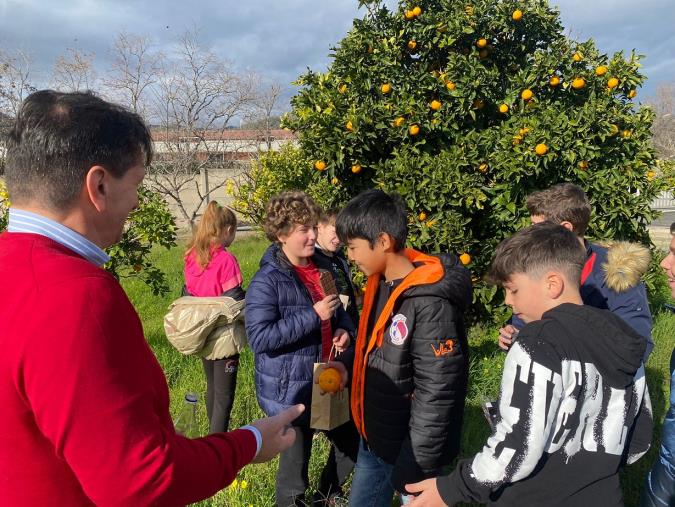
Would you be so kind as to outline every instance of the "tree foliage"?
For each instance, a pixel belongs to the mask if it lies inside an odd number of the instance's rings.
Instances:
[[[565,37],[558,13],[543,0],[469,1],[423,0],[401,3],[392,11],[378,1],[368,2],[368,14],[354,21],[352,29],[332,52],[332,63],[325,73],[309,70],[296,81],[301,88],[292,101],[292,111],[283,124],[297,132],[306,159],[305,172],[321,172],[322,179],[332,182],[334,204],[342,203],[362,190],[376,186],[402,194],[410,212],[410,245],[424,250],[468,253],[477,284],[476,298],[483,310],[493,310],[496,290],[479,282],[499,241],[529,222],[524,202],[530,192],[564,181],[576,182],[586,190],[595,208],[589,233],[596,238],[630,239],[650,244],[646,226],[655,217],[649,203],[665,186],[658,176],[650,134],[653,112],[632,102],[645,78],[640,72],[639,54],[603,54],[592,40],[578,42]]]

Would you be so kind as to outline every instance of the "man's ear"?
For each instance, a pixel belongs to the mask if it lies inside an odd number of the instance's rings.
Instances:
[[[574,227],[572,223],[568,221],[564,221],[559,224],[568,230],[572,232],[576,232],[574,230]]]
[[[565,287],[566,280],[564,278],[559,272],[552,271],[545,274],[545,278],[547,289],[548,296],[552,299],[556,299],[560,297],[564,291]]]
[[[106,210],[108,206],[108,194],[109,196],[108,182],[112,176],[103,166],[92,166],[87,173],[85,177],[85,183],[83,189],[83,194],[96,209],[99,213]]]

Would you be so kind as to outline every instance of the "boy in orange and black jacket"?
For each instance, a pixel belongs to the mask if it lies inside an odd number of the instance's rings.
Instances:
[[[390,505],[394,491],[405,492],[404,484],[430,477],[454,459],[458,452],[468,377],[468,345],[462,312],[471,302],[470,274],[453,255],[432,256],[410,249],[404,249],[407,233],[406,211],[399,199],[378,190],[370,190],[351,200],[337,218],[337,231],[341,241],[347,244],[348,256],[368,277],[351,378],[351,405],[354,422],[362,438],[350,495],[350,505],[365,507]],[[344,358],[345,365],[351,363],[351,358]],[[403,504],[409,499],[403,494]]]

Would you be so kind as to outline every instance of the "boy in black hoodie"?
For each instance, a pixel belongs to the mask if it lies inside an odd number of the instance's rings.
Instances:
[[[472,501],[501,506],[623,506],[618,474],[621,464],[634,462],[649,449],[652,428],[651,409],[642,362],[646,341],[620,318],[610,312],[583,305],[579,289],[581,271],[585,261],[585,253],[576,236],[560,225],[541,223],[521,231],[499,244],[488,276],[506,290],[506,303],[513,308],[513,313],[526,323],[508,353],[503,372],[496,428],[481,452],[471,459],[461,461],[451,475],[408,485],[407,490],[418,495],[410,505],[414,507],[434,507]]]
[[[405,484],[437,475],[442,467],[450,463],[458,453],[468,374],[468,346],[462,312],[471,301],[470,274],[453,255],[430,256],[404,247],[407,234],[407,215],[401,200],[377,189],[362,193],[350,201],[337,217],[337,234],[347,246],[348,256],[368,277],[354,355],[351,395],[352,415],[361,440],[350,496],[350,505],[357,507],[390,506],[394,491],[403,492]],[[351,360],[343,355],[337,359],[351,365]]]

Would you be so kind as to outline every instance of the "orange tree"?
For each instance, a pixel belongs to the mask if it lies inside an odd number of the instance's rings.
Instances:
[[[426,0],[404,1],[391,11],[378,0],[359,3],[368,7],[365,17],[355,20],[352,29],[332,52],[332,63],[324,74],[309,70],[297,80],[300,90],[292,100],[292,112],[285,117],[284,125],[298,133],[301,150],[308,161],[305,170],[331,184],[331,204],[340,204],[361,191],[375,186],[402,194],[410,213],[410,245],[426,250],[463,252],[476,282],[475,298],[479,309],[494,311],[497,291],[480,281],[498,242],[529,222],[523,201],[530,192],[564,181],[576,182],[586,190],[595,208],[589,234],[597,238],[623,238],[650,244],[646,226],[655,217],[649,202],[665,187],[657,172],[650,135],[653,113],[632,101],[643,81],[638,54],[603,54],[592,41],[578,42],[564,36],[558,13],[543,0],[465,0]]]

